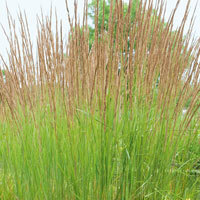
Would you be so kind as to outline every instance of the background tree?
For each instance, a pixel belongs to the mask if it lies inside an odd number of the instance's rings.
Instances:
[[[109,23],[110,10],[111,0],[105,0],[105,5],[102,4],[104,4],[104,0],[99,0],[99,8],[98,13],[99,11],[98,22],[98,29],[99,33],[100,33],[103,20],[103,9],[104,11],[104,28],[107,32]],[[91,19],[91,23],[89,26],[89,45],[91,49],[91,47],[95,38],[95,9],[97,5],[97,0],[92,0],[92,1],[88,6],[88,14],[90,21]],[[133,22],[134,21],[137,5],[139,4],[139,0],[134,0],[132,1],[131,14],[131,19],[129,19]],[[124,17],[128,11],[128,4],[126,3],[123,4],[123,7]],[[113,1],[113,11],[114,13],[115,5],[115,1]]]

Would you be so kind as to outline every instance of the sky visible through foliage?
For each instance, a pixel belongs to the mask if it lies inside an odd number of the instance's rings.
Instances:
[[[28,0],[8,0],[4,1],[0,1],[0,6],[1,10],[0,15],[0,22],[5,29],[8,30],[7,15],[6,4],[11,14],[16,20],[16,27],[18,28],[17,18],[17,14],[20,10],[18,9],[25,10],[28,20],[29,24],[30,32],[34,41],[36,34],[37,22],[36,17],[38,13],[39,17],[42,9],[44,15],[49,13],[50,9],[52,5],[53,11],[56,8],[59,19],[62,19],[63,23],[63,28],[66,35],[69,30],[69,25],[67,22],[67,18],[65,6],[65,0],[36,0],[32,1]],[[197,7],[196,17],[196,21],[194,25],[194,33],[196,37],[200,36],[200,12],[198,12],[200,6],[200,2],[197,0],[191,0],[191,11],[193,11],[197,2],[198,6]],[[175,17],[174,26],[174,30],[180,24],[188,0],[181,0],[180,4]],[[3,33],[2,28],[0,28],[0,32],[1,38],[0,43],[1,49],[0,53],[4,56],[6,55],[6,48],[8,48],[8,44]],[[167,0],[166,19],[167,20],[171,12],[174,8],[176,4],[176,0]],[[78,0],[78,12],[81,19],[83,10],[83,6],[84,0]],[[74,0],[68,0],[69,8],[71,13],[73,13]],[[189,21],[185,28],[187,29],[189,26]],[[130,0],[123,0],[128,3]]]

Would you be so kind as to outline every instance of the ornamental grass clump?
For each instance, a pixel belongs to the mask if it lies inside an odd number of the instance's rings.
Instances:
[[[7,199],[182,199],[199,199],[199,175],[198,166],[200,149],[198,136],[200,129],[199,121],[200,91],[199,77],[200,73],[199,61],[200,51],[200,39],[194,40],[192,34],[195,12],[191,19],[189,31],[184,36],[184,30],[190,7],[189,0],[180,26],[173,32],[173,25],[174,17],[180,1],[178,1],[167,22],[164,21],[165,9],[165,2],[160,0],[153,7],[153,0],[141,1],[136,7],[135,20],[131,21],[131,8],[133,1],[129,1],[128,11],[124,13],[122,0],[111,1],[108,30],[104,30],[104,19],[100,31],[98,27],[99,5],[98,0],[95,9],[95,37],[92,47],[89,47],[88,10],[87,0],[84,5],[84,14],[82,20],[78,20],[77,3],[74,3],[74,19],[70,17],[67,0],[66,2],[67,14],[70,27],[66,46],[61,22],[51,11],[49,16],[38,17],[37,32],[37,57],[33,51],[33,45],[29,30],[29,25],[25,14],[20,13],[17,18],[20,23],[20,32],[16,30],[15,22],[8,10],[9,31],[3,29],[9,44],[8,61],[1,55],[4,73],[0,73],[0,97],[1,101],[0,112],[0,199]],[[187,113],[182,114],[187,103]],[[54,28],[53,23],[54,17],[56,22]]]

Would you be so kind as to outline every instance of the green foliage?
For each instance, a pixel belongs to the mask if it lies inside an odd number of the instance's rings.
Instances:
[[[2,73],[4,77],[5,75],[5,70],[2,70]]]
[[[0,157],[1,166],[3,170],[0,171],[0,191],[1,199],[111,199],[131,199],[134,197],[137,199],[198,199],[199,176],[191,174],[194,170],[193,166],[198,162],[199,146],[195,132],[192,130],[182,138],[181,135],[176,134],[177,142],[171,142],[170,137],[166,138],[165,131],[168,125],[165,119],[155,125],[155,121],[161,117],[153,105],[150,111],[143,101],[140,105],[136,103],[133,105],[134,109],[134,113],[130,113],[128,102],[123,105],[123,113],[117,113],[117,120],[115,126],[113,123],[115,117],[114,104],[114,100],[110,98],[108,93],[108,108],[106,113],[107,119],[107,127],[104,132],[101,114],[98,110],[92,115],[88,109],[84,107],[76,110],[76,115],[72,126],[66,123],[68,117],[62,115],[62,106],[59,100],[60,96],[56,96],[57,108],[57,120],[54,119],[54,115],[51,111],[49,105],[42,109],[39,104],[36,117],[35,122],[31,119],[27,120],[19,110],[21,120],[20,124],[21,132],[18,136],[18,127],[8,121],[0,125],[1,136]],[[55,134],[54,123],[56,123],[57,130]],[[168,134],[174,134],[169,129]],[[38,124],[36,129],[34,123]]]
[[[98,32],[100,33],[101,28],[103,20],[103,11],[104,13],[104,28],[107,32],[108,29],[110,12],[110,8],[111,0],[105,0],[105,6],[104,4],[104,0],[100,0],[99,3],[99,7],[98,26]],[[95,22],[95,10],[97,5],[97,1],[95,0],[93,0],[88,6],[88,14],[89,18],[92,22],[91,26],[90,24],[89,27],[89,34],[90,40],[89,38],[89,43],[90,49],[95,38],[95,26],[94,28]],[[139,4],[139,0],[134,0],[132,1],[131,14],[131,22],[135,21],[134,20],[137,6]],[[129,4],[125,3],[123,5],[123,9],[124,17],[127,13]],[[115,8],[116,4],[115,1],[113,1],[113,13]]]

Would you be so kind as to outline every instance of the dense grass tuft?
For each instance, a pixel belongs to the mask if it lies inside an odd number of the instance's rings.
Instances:
[[[153,12],[153,1],[149,0],[138,4],[134,24],[130,20],[131,0],[127,14],[124,17],[122,1],[112,1],[110,10],[115,12],[110,16],[108,32],[103,28],[98,32],[98,3],[96,10],[96,31],[95,40],[91,49],[89,47],[89,33],[87,21],[87,1],[85,1],[85,11],[82,25],[77,19],[77,6],[75,2],[75,22],[68,16],[71,29],[66,47],[61,25],[56,18],[56,28],[52,27],[52,15],[38,19],[37,51],[37,58],[34,57],[26,16],[19,14],[19,20],[21,25],[20,34],[17,34],[14,21],[8,11],[8,20],[10,27],[10,34],[5,31],[10,47],[8,64],[2,56],[4,73],[0,74],[1,96],[0,117],[0,199],[122,199],[170,199],[200,199],[199,163],[200,143],[199,135],[200,127],[199,121],[200,87],[198,80],[200,69],[198,62],[200,54],[199,48],[200,40],[192,41],[191,35],[193,19],[191,21],[191,26],[184,38],[183,32],[189,9],[189,0],[181,25],[176,31],[172,32],[174,16],[179,5],[174,9],[168,22],[164,26],[164,1],[158,1]],[[187,112],[183,115],[183,110],[187,105]]]

